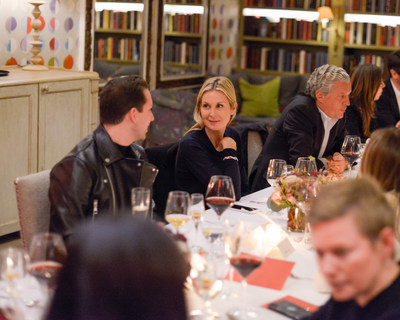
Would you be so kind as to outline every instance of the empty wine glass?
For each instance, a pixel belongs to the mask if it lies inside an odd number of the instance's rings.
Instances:
[[[277,159],[270,159],[269,164],[267,171],[266,178],[270,186],[274,186],[276,182],[276,179],[280,177],[282,175],[284,166],[286,165],[286,161],[285,160]]]
[[[191,260],[191,266],[190,277],[194,291],[204,300],[204,307],[202,311],[191,314],[191,319],[214,319],[219,316],[216,312],[211,309],[211,299],[215,298],[221,291],[223,287],[223,275],[218,268],[218,264],[214,256],[194,254]]]
[[[195,242],[197,242],[197,239],[199,224],[202,219],[205,210],[204,199],[204,195],[199,193],[195,193],[191,195],[191,203],[189,209],[189,214],[191,217],[195,227],[195,233],[196,231],[195,238]]]
[[[359,136],[351,135],[346,135],[342,145],[341,152],[343,156],[347,161],[349,165],[349,170],[352,170],[352,167],[355,161],[360,157],[362,145],[361,147],[361,140]]]
[[[211,178],[207,188],[206,195],[206,201],[209,206],[214,210],[219,218],[220,222],[221,216],[227,209],[233,205],[235,198],[235,194],[233,185],[232,180],[229,176],[219,175],[215,175],[211,177]]]
[[[290,174],[294,172],[294,168],[295,169],[293,165],[285,164],[284,166],[283,164],[282,175],[284,175],[285,176]]]
[[[243,289],[243,295],[242,295],[244,302],[247,302],[246,292],[248,276],[263,263],[265,251],[262,249],[263,245],[262,243],[263,239],[257,238],[256,241],[258,242],[253,249],[261,249],[259,250],[251,250],[250,252],[248,247],[244,245],[245,236],[244,229],[239,226],[232,231],[229,237],[225,237],[225,251],[229,259],[230,263],[239,274],[240,275]],[[246,305],[246,306],[234,308],[228,311],[230,316],[235,319],[249,319],[247,318],[255,319],[259,318],[257,311],[253,308]]]
[[[29,252],[30,262],[27,269],[30,274],[36,278],[48,294],[52,294],[56,286],[59,274],[66,259],[67,253],[62,237],[58,234],[46,232],[48,233],[41,233],[34,235],[31,242]]]
[[[150,208],[150,190],[149,188],[141,187],[135,187],[137,188],[132,188],[131,194],[132,208],[132,214],[143,218],[147,218]]]
[[[180,230],[180,228],[187,223],[186,222],[190,220],[190,216],[188,216],[188,212],[190,201],[189,193],[184,191],[169,191],[165,212],[165,217],[166,221],[174,226],[178,235]]]
[[[316,162],[314,158],[306,157],[299,157],[297,160],[296,164],[295,169],[301,172],[308,173],[317,171],[317,167]]]

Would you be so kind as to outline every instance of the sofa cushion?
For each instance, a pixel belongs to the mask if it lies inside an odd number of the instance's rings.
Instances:
[[[279,94],[280,81],[280,77],[277,77],[272,80],[260,85],[253,85],[242,79],[239,80],[240,91],[242,98],[242,107],[240,113],[241,116],[256,116],[272,117],[276,118],[280,116],[278,100]]]

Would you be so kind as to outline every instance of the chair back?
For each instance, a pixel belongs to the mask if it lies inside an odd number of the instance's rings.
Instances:
[[[154,147],[150,147],[145,149],[149,162],[157,166],[159,170],[159,172],[153,184],[153,198],[155,205],[153,212],[159,220],[164,221],[164,212],[169,191],[175,190],[175,165],[178,148],[178,142],[168,144]]]
[[[50,216],[50,203],[48,194],[50,181],[49,175],[51,170],[47,170],[21,177],[16,178],[14,182],[15,186],[20,228],[20,233],[24,249],[28,250],[33,236],[38,233],[42,232],[46,232],[49,230]]]

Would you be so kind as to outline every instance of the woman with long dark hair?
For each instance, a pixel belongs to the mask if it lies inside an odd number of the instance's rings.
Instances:
[[[367,64],[356,67],[351,76],[352,91],[350,95],[350,105],[347,109],[345,114],[347,134],[360,136],[362,142],[365,142],[370,136],[372,130],[373,132],[373,121],[375,109],[375,103],[379,98],[385,85],[382,80],[382,69],[372,64]]]

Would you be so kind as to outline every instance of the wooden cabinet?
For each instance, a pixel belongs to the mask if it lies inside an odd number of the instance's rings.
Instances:
[[[98,74],[91,72],[68,71],[57,69],[53,69],[43,72],[24,71],[19,68],[9,68],[10,76],[0,78],[0,197],[1,208],[0,221],[0,235],[2,235],[19,230],[17,210],[13,181],[17,177],[44,170],[49,169],[72,149],[74,145],[94,129],[98,124]]]

